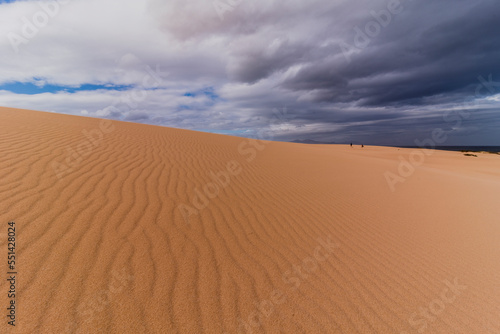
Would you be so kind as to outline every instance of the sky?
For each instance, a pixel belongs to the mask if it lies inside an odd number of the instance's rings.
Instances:
[[[500,7],[497,0],[171,0],[90,0],[0,1],[0,106],[21,108],[158,125],[246,137],[285,141],[306,140],[333,143],[359,143],[375,145],[413,146],[433,139],[433,133],[441,130],[444,134],[436,144],[440,146],[467,145],[500,145]]]

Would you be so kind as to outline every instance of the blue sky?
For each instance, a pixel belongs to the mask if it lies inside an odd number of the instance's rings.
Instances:
[[[63,91],[70,93],[74,93],[80,91],[110,90],[114,90],[123,91],[132,88],[132,86],[127,86],[121,85],[116,86],[111,84],[105,85],[85,84],[78,87],[62,86],[46,84],[44,85],[37,85],[33,83],[27,83],[15,82],[13,83],[5,83],[0,86],[0,90],[5,90],[11,92],[15,94],[25,94],[29,95],[45,93],[55,93]]]

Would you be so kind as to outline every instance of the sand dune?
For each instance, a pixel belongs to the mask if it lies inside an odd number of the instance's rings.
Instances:
[[[500,155],[486,154],[468,158],[461,153],[376,147],[356,147],[268,142],[168,128],[31,111],[0,108],[0,222],[0,252],[2,277],[6,276],[8,221],[16,222],[17,283],[15,328],[2,315],[1,333],[444,333],[500,333]],[[7,315],[9,283],[3,278],[0,284],[0,305]],[[420,164],[413,171],[400,158]]]

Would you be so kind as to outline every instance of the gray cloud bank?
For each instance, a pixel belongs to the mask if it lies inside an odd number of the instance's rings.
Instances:
[[[368,144],[413,145],[415,139],[429,137],[432,129],[439,127],[449,132],[447,145],[500,145],[500,65],[500,7],[495,0],[431,0],[281,1],[170,1],[150,0],[143,2],[108,0],[75,0],[60,6],[58,13],[27,43],[19,44],[15,54],[8,33],[22,34],[23,16],[29,19],[42,7],[35,0],[0,5],[0,30],[5,37],[0,43],[0,85],[19,82],[77,87],[87,84],[110,85],[126,85],[130,89],[120,90],[109,89],[69,92],[64,90],[33,95],[17,94],[7,90],[0,91],[0,105],[109,118],[252,137],[265,130],[278,140],[310,139],[337,143],[360,142]],[[457,123],[452,117],[464,109],[471,115]],[[276,109],[282,115],[276,120]],[[215,8],[213,3],[226,6]]]

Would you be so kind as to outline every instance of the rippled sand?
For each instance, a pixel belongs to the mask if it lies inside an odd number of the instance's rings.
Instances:
[[[6,315],[8,282],[0,280],[1,333],[380,333],[500,334],[500,155],[479,153],[477,157],[468,157],[459,152],[426,151],[394,148],[315,145],[253,141],[241,138],[160,127],[22,110],[0,108],[0,253],[2,277],[6,276],[7,222],[15,221],[17,228],[17,312],[15,329],[7,325]],[[412,171],[400,166],[400,157],[423,163]],[[389,186],[387,175],[401,181]]]

